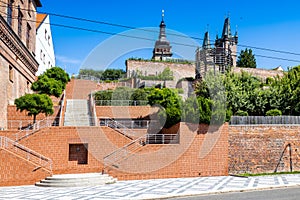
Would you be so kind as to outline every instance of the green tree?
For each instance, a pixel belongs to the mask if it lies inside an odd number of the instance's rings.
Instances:
[[[58,67],[52,67],[52,68],[45,70],[47,71],[43,73],[43,75],[49,77],[47,78],[52,78],[56,80],[61,82],[62,84],[62,89],[64,90],[66,86],[66,84],[70,81],[70,77],[69,77],[68,73],[65,72],[62,68]]]
[[[196,97],[194,96],[190,96],[192,97],[187,98],[185,102],[183,103],[183,107],[182,111],[183,111],[182,115],[183,121],[191,123],[199,123],[199,105]]]
[[[25,110],[28,111],[28,116],[33,116],[33,123],[37,122],[36,121],[36,116],[41,113],[43,113],[47,115],[45,116],[53,114],[53,104],[51,98],[45,94],[27,94],[17,99],[15,99],[15,102],[14,102],[17,108],[17,110],[20,110],[21,112]]]
[[[143,89],[138,89],[134,90],[130,98],[131,100],[136,102],[136,105],[141,105],[142,103],[140,102],[144,101],[148,101],[148,96],[151,90],[151,88],[141,88]]]
[[[175,124],[176,124],[181,121],[181,113],[182,115],[181,109],[182,101],[176,90],[174,90],[167,88],[157,89],[159,88],[153,88],[148,96],[148,101],[151,106],[155,105],[159,105],[165,109],[163,111],[161,108],[158,114],[159,117],[161,122],[165,121],[162,119],[166,119],[164,126],[166,128],[168,128]]]
[[[49,78],[49,77],[45,75],[42,75],[38,77],[38,80],[33,83],[31,87],[32,90],[37,92],[41,94],[47,94],[51,96],[59,97],[62,94],[63,90],[63,83],[53,78]]]
[[[80,69],[79,74],[79,76],[83,75],[84,76],[93,76],[99,79],[103,78],[102,77],[102,75],[104,71],[102,70],[85,69],[84,69]]]
[[[248,49],[246,48],[245,50],[241,50],[241,52],[239,56],[238,57],[237,65],[238,67],[251,68],[256,68],[256,60],[254,54],[252,53],[252,49]]]
[[[101,80],[117,80],[123,77],[125,74],[124,70],[120,69],[107,69],[102,73]]]
[[[273,103],[270,108],[271,109],[277,109],[281,110],[283,115],[300,115],[300,100],[299,102],[300,96],[300,65],[290,69],[282,78],[278,77],[273,82],[270,87],[273,89],[272,98]]]

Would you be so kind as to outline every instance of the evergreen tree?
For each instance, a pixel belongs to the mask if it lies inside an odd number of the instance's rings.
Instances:
[[[248,49],[246,48],[245,50],[241,50],[241,52],[239,56],[238,55],[237,67],[250,68],[256,68],[256,60],[254,54],[252,53],[252,49]]]

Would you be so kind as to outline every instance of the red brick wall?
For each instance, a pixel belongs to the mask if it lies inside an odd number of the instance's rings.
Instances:
[[[197,134],[198,127],[188,125],[184,123],[180,123],[180,144],[166,145],[145,145],[136,155],[132,156],[118,164],[118,168],[113,167],[107,168],[107,172],[120,180],[139,179],[162,178],[187,177],[208,176],[228,175],[228,126],[227,124],[223,126],[217,131],[215,130],[205,134]]]
[[[8,120],[7,125],[8,129],[18,129],[21,127],[19,126],[25,127],[32,123],[33,121],[33,116],[28,116],[28,112],[24,111],[23,112],[17,111],[16,106],[12,105],[8,105],[7,108],[7,118]],[[50,115],[47,117],[52,118],[59,117],[58,114],[60,110],[60,106],[54,106],[54,111],[53,115]],[[45,114],[42,113],[38,115],[37,116],[36,120],[42,120],[46,118]]]
[[[158,109],[154,108],[150,107],[152,106],[96,106],[96,113],[98,118],[113,118],[126,119],[130,118],[135,119],[147,117],[150,113],[151,114]]]
[[[277,169],[278,172],[283,171],[290,171],[290,161],[292,161],[292,166],[293,170],[300,171],[300,130],[298,126],[230,126],[229,131],[229,173],[236,174],[248,172],[249,173],[258,173],[273,172]],[[289,143],[291,146],[291,158],[290,156],[290,152],[288,148],[286,148]]]
[[[107,168],[106,171],[121,180],[136,179],[176,177],[186,177],[203,176],[224,175],[228,175],[228,142],[228,125],[223,126],[217,131],[205,134],[197,134],[198,126],[193,126],[182,123],[180,127],[180,144],[164,145],[144,145],[134,156],[130,156],[121,163],[120,168]],[[107,155],[132,141],[108,127],[50,127],[42,130],[20,141],[21,144],[53,160],[53,174],[72,173],[102,172],[103,166],[103,158]],[[69,161],[69,144],[88,144],[88,164],[78,164],[77,160]],[[5,132],[6,137],[15,132]],[[8,167],[3,173],[11,171]],[[36,175],[34,179],[37,179],[41,177]],[[19,170],[23,173],[21,166]],[[25,168],[24,173],[28,173]],[[19,183],[13,182],[17,185]]]
[[[26,185],[32,185],[36,182],[50,175],[47,171],[45,171],[41,168],[35,171],[35,170],[37,166],[36,166],[29,162],[13,154],[2,149],[0,149],[0,186]]]

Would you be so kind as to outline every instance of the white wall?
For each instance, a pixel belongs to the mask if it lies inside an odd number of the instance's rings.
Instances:
[[[55,66],[55,58],[54,49],[51,31],[49,15],[47,15],[47,16],[37,29],[36,38],[36,50],[35,55],[37,60],[39,64],[39,66],[38,70],[36,74],[37,76],[41,74],[47,70],[48,69]]]

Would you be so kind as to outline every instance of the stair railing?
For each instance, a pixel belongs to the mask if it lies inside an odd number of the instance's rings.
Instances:
[[[133,130],[126,127],[126,126],[121,123],[118,122],[113,119],[109,118],[107,118],[106,125],[111,128],[112,128],[117,131],[124,135],[125,136],[131,139],[133,139],[137,134],[133,131],[131,131]]]
[[[63,95],[63,97],[61,101],[60,112],[59,122],[59,126],[62,126],[63,122],[63,113],[65,105],[66,97],[66,90],[64,90]]]
[[[93,125],[92,123],[92,125],[95,126],[99,126],[97,122],[96,106],[93,95],[94,92],[91,92],[90,97],[90,112],[92,116],[91,117]]]
[[[26,160],[31,162],[39,166],[44,168],[52,174],[52,160],[20,144],[15,141],[3,136],[0,136],[0,148],[4,149],[21,157]]]
[[[134,154],[134,153],[145,145],[146,145],[146,140],[147,136],[145,134],[144,136],[137,138],[139,139],[134,140],[128,144],[114,151],[103,158],[105,168],[109,166],[114,166],[112,167],[118,168],[118,164],[123,160]]]
[[[16,139],[14,140],[17,142],[33,134],[43,128],[49,127],[52,126],[53,120],[55,120],[55,118],[45,118],[45,119],[38,121],[32,125],[28,126],[26,129],[22,130],[21,130],[12,136],[15,136]]]

